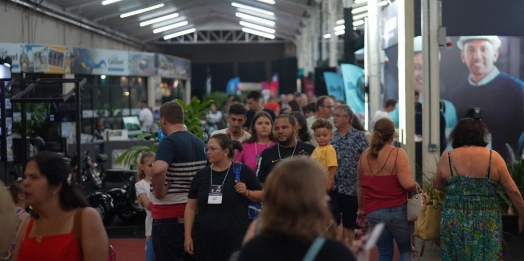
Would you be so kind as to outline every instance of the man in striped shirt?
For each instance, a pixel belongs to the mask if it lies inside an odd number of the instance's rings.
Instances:
[[[198,137],[184,129],[184,113],[182,107],[174,102],[167,102],[160,107],[160,121],[162,132],[166,136],[159,144],[154,164],[152,166],[152,193],[155,197],[151,199],[151,209],[153,220],[152,233],[153,247],[156,261],[183,261],[186,255],[183,248],[184,240],[184,223],[183,218],[190,185],[195,173],[207,164],[207,158],[204,151],[205,145]]]

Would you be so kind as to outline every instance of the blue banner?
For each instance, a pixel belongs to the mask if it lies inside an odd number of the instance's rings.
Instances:
[[[335,73],[331,72],[324,72],[324,77],[328,94],[331,95],[335,96],[337,100],[347,100],[345,99],[344,88],[344,84],[343,80],[341,76]]]
[[[226,93],[228,94],[232,94],[237,95],[238,93],[238,88],[240,80],[239,76],[234,78],[230,79],[227,84],[226,89]]]
[[[352,64],[341,64],[341,70],[343,78],[344,87],[346,99],[346,102],[362,122],[365,118],[364,93],[361,88],[364,84],[364,70],[361,68]]]

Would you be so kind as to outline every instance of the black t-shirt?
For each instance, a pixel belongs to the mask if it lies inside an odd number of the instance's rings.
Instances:
[[[246,121],[244,125],[242,126],[249,128],[251,125],[252,120],[254,117],[256,113],[252,110],[248,110],[246,113]],[[275,121],[276,117],[276,114],[272,110],[264,108],[263,111],[267,112],[272,118],[272,121]]]
[[[298,141],[296,147],[292,147],[286,148],[281,147],[277,144],[268,148],[262,152],[257,172],[258,180],[263,184],[266,180],[268,175],[271,171],[277,162],[278,162],[282,159],[292,156],[301,156],[310,157],[315,147],[312,145]],[[280,149],[280,154],[278,153]]]
[[[235,191],[235,174],[231,166],[228,174],[227,170],[220,172],[213,171],[213,185],[219,185],[224,184],[222,188],[223,197],[221,204],[208,204],[208,198],[211,186],[211,168],[208,166],[197,172],[190,186],[188,199],[198,199],[198,213],[195,220],[194,229],[194,237],[195,255],[198,260],[227,261],[233,252],[240,249],[243,238],[250,223],[245,197]],[[262,190],[262,186],[258,181],[253,170],[243,164],[241,169],[240,176],[241,182],[246,184],[247,189],[252,190]]]
[[[304,257],[309,249],[311,243],[307,243],[305,244],[289,238],[268,238],[262,235],[258,235],[246,244],[242,250],[238,261],[264,261],[268,260],[275,261],[301,261]],[[356,260],[348,248],[339,242],[332,240],[326,240],[323,246],[314,260],[317,261],[337,261],[341,260],[348,261]]]

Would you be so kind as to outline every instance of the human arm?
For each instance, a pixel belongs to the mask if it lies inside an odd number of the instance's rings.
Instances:
[[[151,179],[153,190],[153,196],[158,199],[163,198],[167,193],[165,186],[166,177],[168,168],[170,162],[172,162],[175,156],[175,147],[173,141],[168,138],[164,138],[159,144],[156,155],[155,161],[151,169]]]
[[[185,235],[184,246],[184,250],[188,253],[192,255],[194,254],[194,248],[192,236],[192,231],[195,219],[197,206],[198,206],[198,201],[195,197],[195,199],[188,199],[185,209],[184,216],[184,229]]]
[[[235,188],[236,192],[245,197],[252,202],[258,202],[262,201],[263,195],[264,193],[262,189],[262,186],[255,175],[255,174],[247,165],[243,165],[241,172],[241,177],[242,181],[235,180],[236,183]]]
[[[93,208],[87,207],[82,212],[81,236],[83,260],[86,261],[96,261],[107,260],[108,252],[108,247],[109,243],[107,234],[103,224],[99,213]]]
[[[406,191],[410,191],[415,189],[415,183],[412,176],[412,173],[409,166],[409,161],[406,153],[403,149],[397,148],[398,152],[397,160],[396,165],[397,173],[397,177],[401,185]]]
[[[135,183],[135,188],[137,196],[138,201],[140,205],[149,210],[150,210],[150,201],[147,195],[146,189],[148,189],[142,184],[148,184],[143,181],[138,181],[140,182]]]
[[[12,256],[11,261],[18,261],[19,251],[23,241],[24,241],[30,218],[25,218],[27,219],[21,220],[21,222],[19,228],[17,232],[15,248]]]
[[[338,163],[337,158],[337,154],[335,148],[331,145],[329,145],[327,151],[326,157],[328,169],[328,175],[327,186],[326,190],[329,192],[334,186],[334,179],[337,171]]]
[[[496,170],[499,176],[499,182],[502,187],[508,196],[512,204],[518,212],[519,220],[519,233],[524,232],[524,201],[522,196],[517,186],[513,180],[507,168],[506,164],[502,158],[497,152],[493,151],[493,161],[491,171]]]
[[[433,186],[435,189],[442,190],[444,187],[444,180],[442,176],[444,168],[449,165],[449,160],[448,155],[447,153],[443,153],[438,163],[437,167],[437,171],[434,176],[433,179]]]

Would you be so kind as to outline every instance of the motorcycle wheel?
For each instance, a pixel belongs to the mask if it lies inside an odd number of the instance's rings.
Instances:
[[[138,211],[129,209],[125,209],[118,212],[117,215],[122,221],[127,222],[133,222],[139,220],[145,219],[146,216],[145,211]]]
[[[99,212],[100,215],[102,219],[104,226],[109,226],[113,223],[115,216],[109,208],[109,206],[105,203],[98,201],[94,202],[90,202],[90,206]]]

